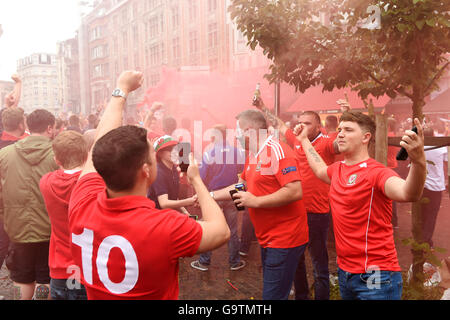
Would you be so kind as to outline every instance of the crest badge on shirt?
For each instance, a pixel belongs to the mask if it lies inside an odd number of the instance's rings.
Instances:
[[[354,185],[356,183],[357,175],[358,174],[354,174],[349,177],[347,185]]]

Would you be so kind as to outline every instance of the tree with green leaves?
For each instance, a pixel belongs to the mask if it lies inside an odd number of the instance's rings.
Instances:
[[[272,62],[269,73],[265,76],[270,82],[283,81],[295,86],[296,90],[304,92],[310,87],[321,85],[325,91],[331,91],[336,88],[352,88],[364,101],[371,95],[375,97],[386,95],[392,98],[399,96],[408,97],[412,102],[412,117],[423,120],[423,107],[427,96],[436,89],[439,79],[450,66],[450,0],[396,0],[386,1],[364,0],[232,0],[229,11],[238,28],[248,40],[248,45],[253,49],[260,45],[265,54]],[[414,250],[413,271],[419,292],[422,282],[423,252]],[[413,204],[413,235],[416,242],[421,244],[420,212]]]
[[[437,82],[450,63],[445,54],[450,52],[450,2],[445,0],[397,0],[387,1],[353,0],[233,0],[230,6],[231,16],[235,21],[239,30],[247,37],[249,46],[254,49],[259,45],[272,63],[267,79],[273,82],[279,80],[287,82],[302,92],[313,86],[322,85],[324,90],[331,91],[336,88],[349,87],[354,90],[365,100],[369,94],[378,97],[387,94],[391,99],[399,95],[409,97],[413,103],[413,116],[421,119],[426,97],[436,89]]]

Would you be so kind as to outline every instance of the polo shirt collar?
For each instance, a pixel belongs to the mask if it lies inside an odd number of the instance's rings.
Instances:
[[[126,196],[118,198],[111,199],[107,197],[107,191],[105,187],[105,191],[99,193],[97,199],[98,205],[107,210],[111,212],[120,212],[129,211],[137,209],[146,209],[155,210],[156,206],[154,202],[147,198],[143,196]]]

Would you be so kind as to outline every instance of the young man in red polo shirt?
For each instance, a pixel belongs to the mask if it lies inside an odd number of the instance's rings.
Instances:
[[[302,198],[302,186],[298,162],[293,151],[289,146],[272,136],[268,136],[266,119],[260,111],[254,110],[246,110],[237,116],[238,137],[245,150],[249,152],[239,183],[246,183],[247,191],[241,191],[234,195],[234,201],[237,206],[247,207],[254,226],[255,233],[261,247],[261,255],[263,270],[263,300],[287,300],[290,292],[299,260],[305,249],[308,241],[308,229],[306,212]],[[230,199],[229,191],[235,189],[235,184],[225,188],[211,193],[216,200],[225,200]]]
[[[52,142],[52,147],[56,164],[61,168],[57,171],[51,172],[43,176],[40,181],[40,188],[50,220],[51,226],[51,234],[49,248],[50,292],[52,300],[86,300],[87,298],[85,289],[75,278],[79,271],[75,266],[72,258],[71,247],[71,234],[69,230],[68,213],[69,200],[80,175],[83,166],[86,161],[88,154],[88,146],[82,134],[75,131],[62,131]]]
[[[337,141],[339,149],[345,160],[328,166],[316,151],[309,140],[306,125],[299,124],[294,131],[306,152],[308,163],[318,178],[331,185],[329,194],[335,235],[340,291],[343,299],[392,299],[396,300],[401,299],[402,289],[401,269],[398,262],[391,222],[392,209],[392,200],[403,202],[417,201],[420,197],[425,183],[426,171],[423,132],[419,120],[415,118],[415,124],[418,129],[418,134],[408,130],[400,143],[407,151],[411,160],[411,168],[406,181],[402,179],[392,170],[377,162],[369,157],[368,147],[375,135],[375,124],[370,117],[359,112],[349,111],[341,116]]]
[[[191,153],[190,158],[191,162],[187,175],[198,196],[198,200],[203,216],[203,221],[198,222],[172,209],[156,210],[154,202],[146,198],[147,190],[156,179],[156,161],[155,152],[147,136],[147,130],[134,126],[121,126],[125,104],[128,94],[140,87],[144,78],[141,72],[127,71],[120,75],[117,86],[97,128],[97,135],[95,144],[89,155],[78,182],[73,191],[69,206],[69,224],[72,235],[72,251],[75,263],[82,269],[82,281],[86,288],[88,299],[177,299],[179,290],[178,280],[179,258],[215,249],[228,241],[231,232],[218,205],[210,196],[200,177],[198,166]]]

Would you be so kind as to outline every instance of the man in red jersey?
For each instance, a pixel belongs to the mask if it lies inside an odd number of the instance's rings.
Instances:
[[[156,178],[156,161],[155,152],[147,137],[147,130],[134,126],[121,126],[125,104],[128,94],[140,87],[143,80],[142,72],[126,71],[118,77],[117,86],[99,124],[95,143],[72,194],[69,206],[69,224],[72,235],[72,251],[75,263],[82,269],[82,281],[86,288],[88,299],[177,299],[179,291],[178,278],[179,258],[212,250],[227,242],[231,233],[220,208],[210,196],[199,175],[198,165],[190,154],[191,163],[187,173],[188,178],[197,193],[204,220],[198,222],[172,209],[161,210],[155,209],[155,203],[146,197],[147,191]]]
[[[395,246],[391,221],[392,200],[403,202],[417,201],[420,197],[425,183],[426,170],[423,132],[419,120],[415,118],[415,124],[418,129],[418,135],[411,130],[406,131],[400,144],[406,149],[411,160],[411,169],[406,180],[401,179],[392,169],[387,168],[369,157],[368,147],[375,135],[375,124],[370,117],[359,112],[349,111],[341,116],[337,141],[339,149],[345,160],[328,166],[309,142],[306,126],[302,123],[293,130],[306,152],[308,162],[318,178],[331,185],[329,194],[335,235],[340,291],[342,299],[391,299],[400,300],[402,292],[402,279]]]
[[[308,241],[308,230],[306,212],[302,198],[302,186],[298,162],[292,149],[287,145],[267,133],[268,126],[263,114],[256,110],[246,110],[237,116],[238,138],[248,154],[242,175],[239,182],[246,183],[248,192],[241,191],[234,195],[234,201],[237,206],[248,208],[258,241],[261,246],[261,257],[263,269],[263,300],[269,300],[288,299],[299,260],[305,249]],[[235,189],[234,185],[211,193],[216,200],[225,200],[230,199],[229,191]]]
[[[52,143],[52,147],[56,163],[61,169],[51,172],[43,176],[40,181],[40,188],[50,220],[51,226],[51,233],[49,249],[50,291],[52,300],[86,300],[86,292],[84,287],[78,282],[74,278],[78,271],[73,262],[71,250],[71,234],[69,230],[68,213],[68,209],[70,197],[81,173],[81,169],[86,161],[88,154],[88,148],[82,134],[71,130],[61,132]]]
[[[329,192],[329,185],[323,182],[315,176],[308,163],[305,152],[292,130],[288,128],[282,120],[276,117],[280,133],[284,135],[288,144],[292,147],[299,162],[299,169],[302,179],[303,199],[307,213],[309,234],[309,239],[308,248],[311,258],[314,271],[314,298],[317,300],[328,300],[330,295],[329,278],[327,243],[330,220],[330,210],[328,194]],[[308,138],[316,151],[324,160],[327,165],[331,165],[334,161],[335,155],[339,153],[335,139],[327,135],[322,133],[322,129],[320,116],[315,111],[305,111],[299,117],[299,123],[304,124],[308,131]],[[297,270],[294,283],[295,287],[295,296],[296,300],[303,300],[309,298],[309,287],[306,274],[305,257],[306,256],[302,255]]]

